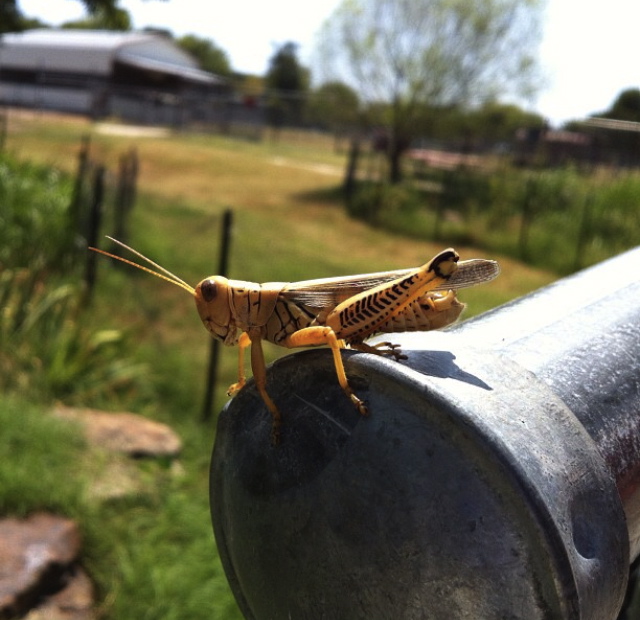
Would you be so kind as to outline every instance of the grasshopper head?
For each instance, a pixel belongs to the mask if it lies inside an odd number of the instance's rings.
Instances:
[[[207,330],[214,336],[228,345],[237,344],[237,328],[231,313],[229,298],[229,282],[226,278],[219,276],[214,276],[201,281],[195,289],[174,274],[124,243],[107,236],[111,241],[133,253],[154,267],[157,271],[97,248],[89,248],[94,251],[130,265],[181,288],[194,296],[198,312]]]
[[[222,341],[227,345],[234,345],[237,341],[237,329],[230,308],[229,281],[223,276],[212,276],[201,281],[195,288],[194,296],[197,309],[203,324],[214,337]]]

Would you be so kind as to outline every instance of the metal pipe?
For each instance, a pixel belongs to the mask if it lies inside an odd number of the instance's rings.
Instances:
[[[280,360],[271,366],[267,383],[284,416],[281,445],[275,449],[269,442],[270,417],[253,387],[241,391],[220,416],[211,469],[212,518],[220,556],[238,603],[247,618],[315,618],[492,619],[497,618],[614,620],[622,604],[631,560],[640,554],[640,317],[639,296],[640,250],[634,250],[444,332],[395,335],[409,358],[401,364],[367,354],[345,354],[350,383],[369,402],[370,418],[361,418],[343,396],[327,350],[306,351]]]
[[[502,308],[461,324],[455,328],[455,334],[474,346],[501,352],[523,367],[531,371],[560,397],[582,424],[596,444],[614,478],[623,503],[629,535],[631,559],[638,558],[640,552],[640,247],[556,283]],[[508,312],[508,322],[503,319]]]

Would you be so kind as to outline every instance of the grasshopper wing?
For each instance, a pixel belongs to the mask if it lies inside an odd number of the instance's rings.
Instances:
[[[499,265],[496,261],[483,259],[472,259],[458,262],[458,268],[445,284],[435,288],[434,290],[455,290],[470,287],[479,284],[491,281],[499,275],[500,271]]]
[[[321,309],[334,307],[353,296],[376,286],[405,276],[415,269],[404,269],[392,271],[317,279],[291,283],[284,287],[280,294],[286,300],[313,308]]]
[[[280,294],[285,299],[294,303],[302,304],[310,308],[322,309],[334,307],[353,296],[374,287],[406,276],[415,270],[415,268],[331,278],[327,278],[296,282],[286,285]],[[445,290],[465,288],[493,280],[500,272],[499,264],[495,261],[482,259],[472,259],[458,262],[458,268],[448,281],[433,290]]]

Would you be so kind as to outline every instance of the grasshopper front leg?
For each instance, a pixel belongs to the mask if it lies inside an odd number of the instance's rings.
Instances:
[[[227,391],[227,396],[233,396],[245,386],[246,382],[246,378],[244,366],[244,353],[246,348],[252,343],[248,333],[244,332],[238,340],[238,381],[230,385]]]
[[[234,395],[247,384],[244,369],[244,352],[247,347],[251,345],[251,367],[256,386],[264,402],[272,416],[272,442],[276,445],[279,441],[279,432],[282,421],[282,417],[277,407],[269,395],[266,388],[266,366],[262,344],[262,331],[258,328],[254,328],[242,334],[238,341],[239,350],[238,355],[238,381],[230,386],[227,393],[230,397]]]

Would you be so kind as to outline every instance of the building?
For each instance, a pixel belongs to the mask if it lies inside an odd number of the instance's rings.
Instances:
[[[227,82],[222,78],[199,69],[196,61],[168,37],[157,33],[40,29],[0,35],[0,103],[5,105],[62,111],[89,115],[95,118],[114,116],[125,120],[157,124],[181,124],[193,121],[214,122],[224,115],[223,101],[228,91]]]

